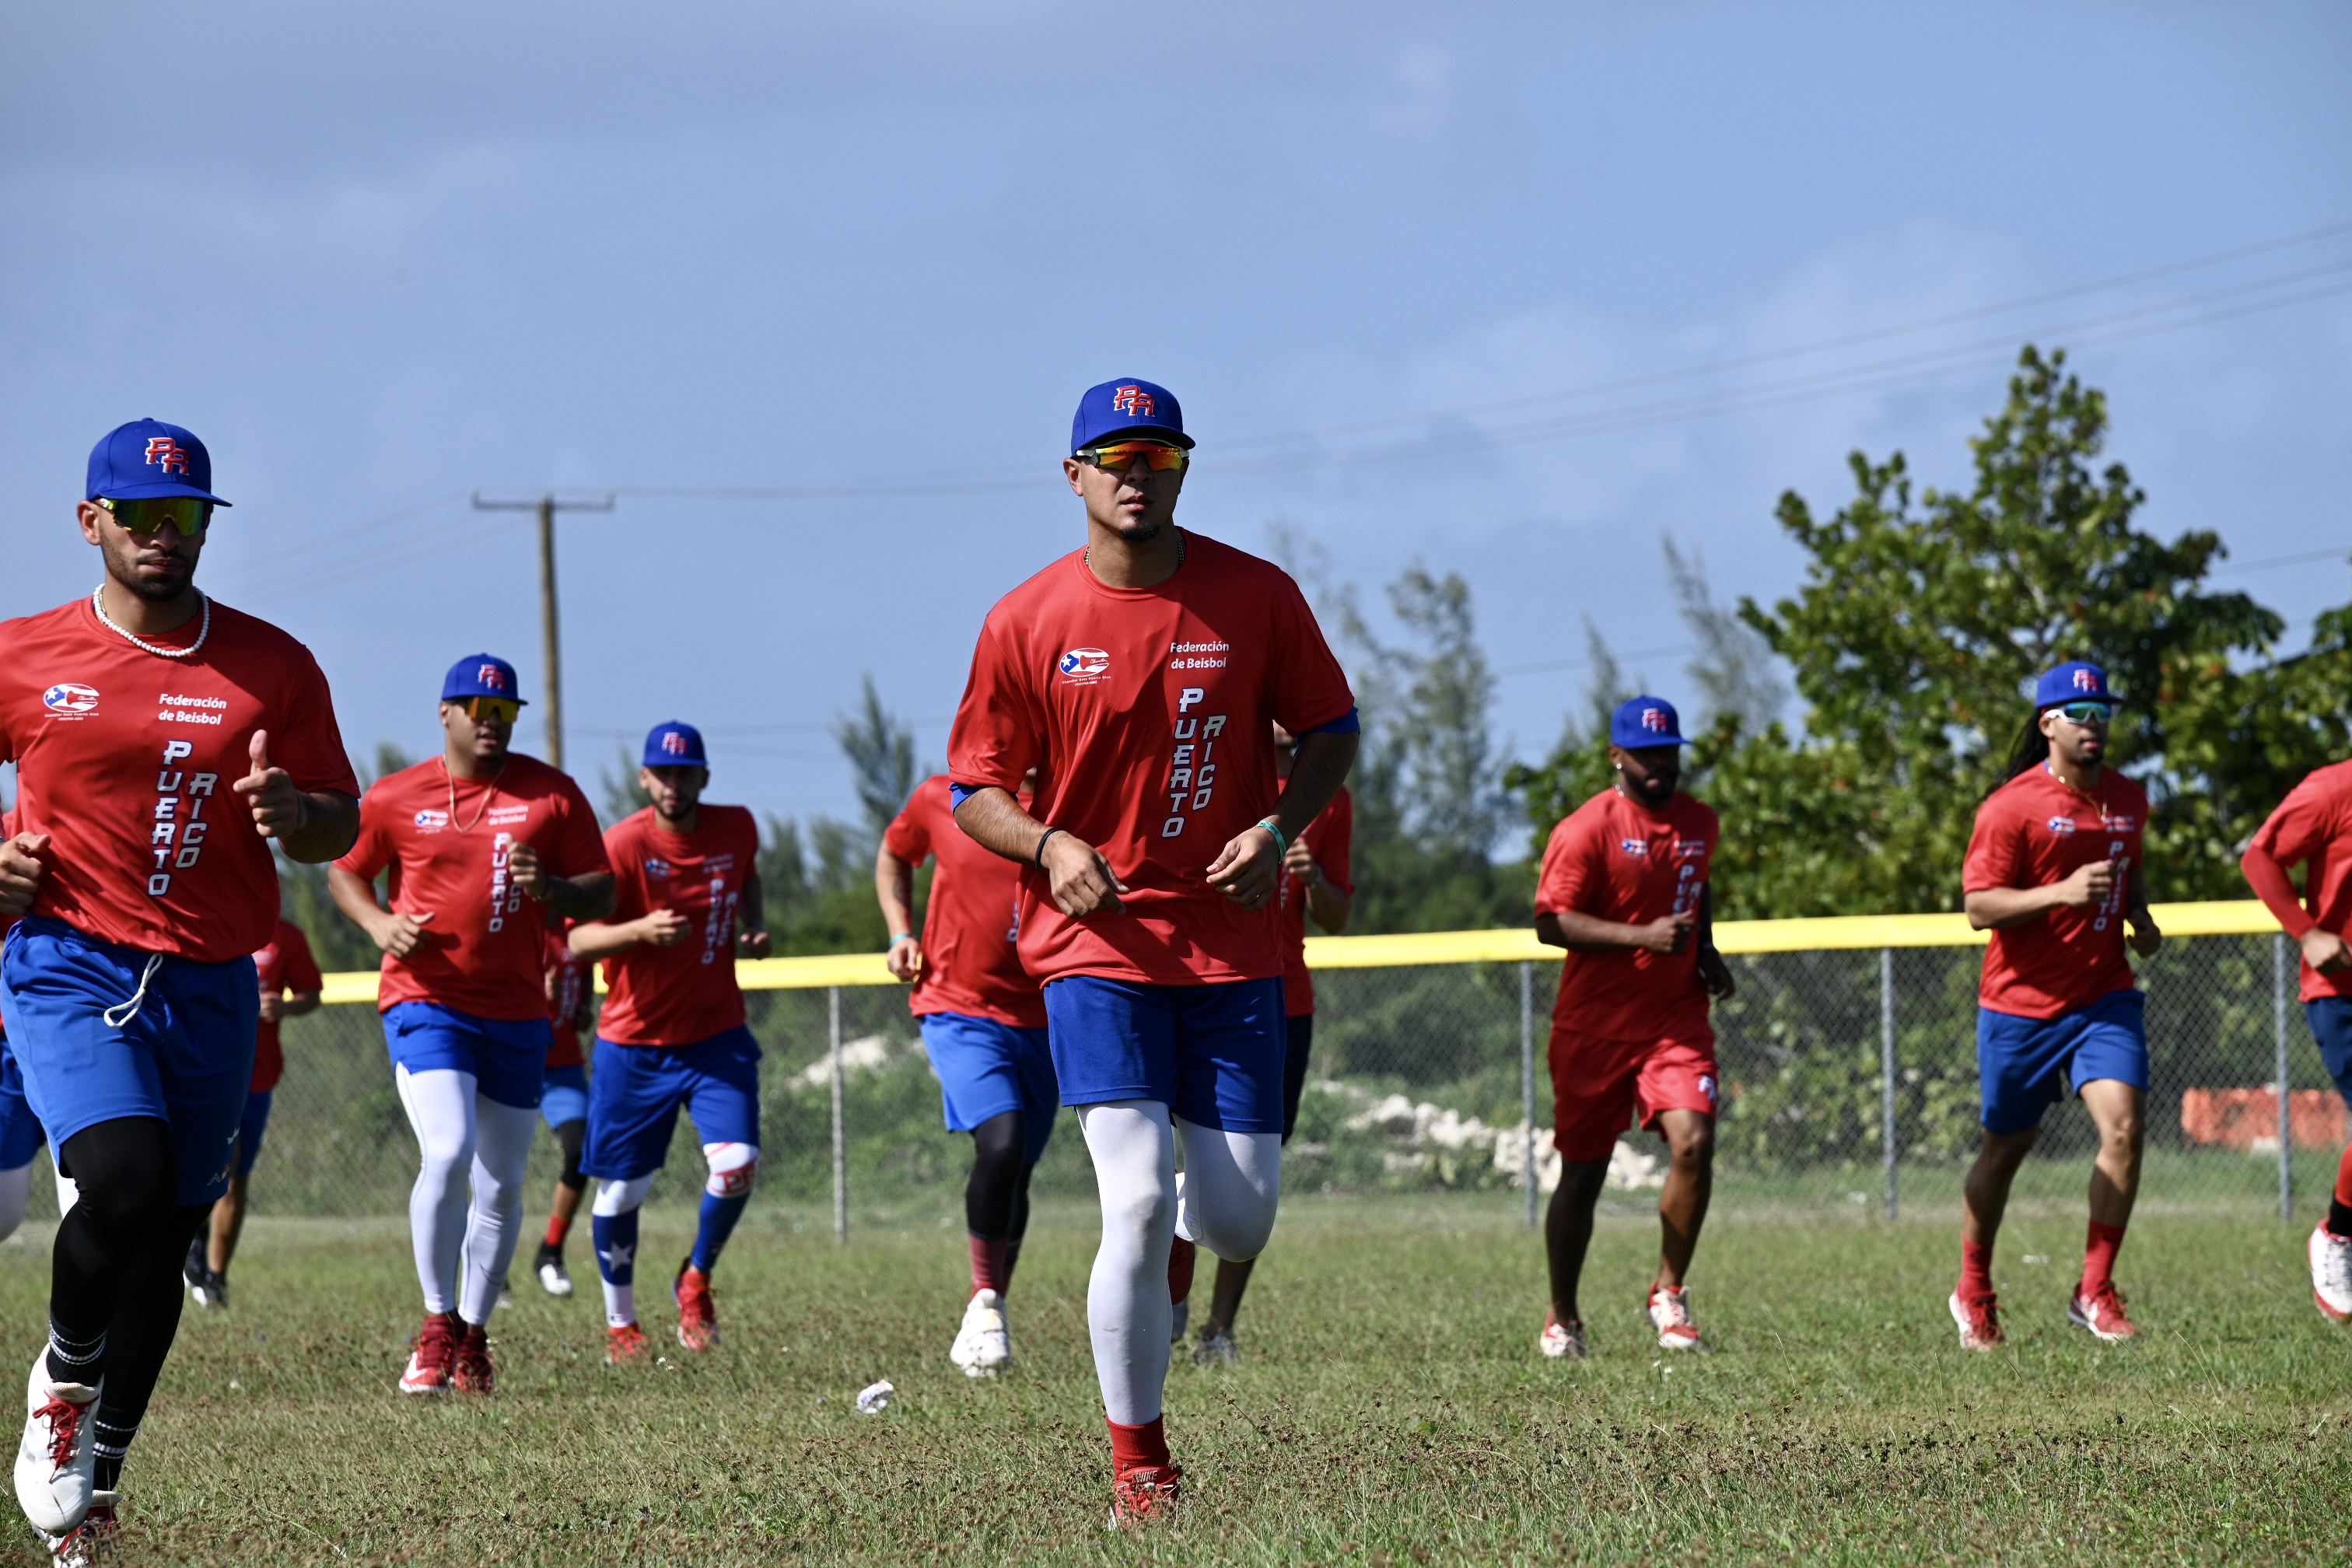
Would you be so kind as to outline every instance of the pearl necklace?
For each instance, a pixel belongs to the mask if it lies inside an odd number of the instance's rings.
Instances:
[[[145,640],[112,621],[103,604],[103,584],[93,592],[91,602],[95,612],[101,623],[138,647],[155,656],[174,659],[186,659],[202,648],[209,635],[211,613],[209,597],[198,592],[202,613],[199,634],[192,644],[184,647],[163,647]]]

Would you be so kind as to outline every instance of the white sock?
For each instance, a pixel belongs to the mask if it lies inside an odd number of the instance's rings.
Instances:
[[[1204,1128],[1176,1118],[1172,1124],[1183,1148],[1185,1170],[1179,1179],[1178,1231],[1221,1258],[1239,1262],[1255,1258],[1265,1247],[1274,1227],[1279,1199],[1281,1144],[1278,1133],[1241,1133]]]
[[[1167,1106],[1158,1101],[1131,1100],[1082,1107],[1076,1112],[1097,1173],[1102,1216],[1102,1237],[1088,1285],[1087,1315],[1097,1374],[1108,1419],[1121,1425],[1143,1425],[1160,1416],[1170,1356],[1171,1307],[1167,1287],[1168,1259],[1177,1208],[1173,1136]]]
[[[465,1229],[461,1315],[471,1323],[487,1323],[495,1306],[523,1227],[524,1173],[539,1115],[535,1109],[511,1107],[481,1096],[477,1102],[477,1147],[471,1169],[472,1195]]]
[[[420,1173],[412,1191],[410,1209],[413,1255],[427,1312],[443,1314],[457,1308],[460,1254],[465,1240],[467,1199],[467,1178],[475,1156],[477,1084],[474,1075],[446,1068],[412,1073],[404,1066],[395,1066],[395,1079],[400,1097],[420,1146]]]

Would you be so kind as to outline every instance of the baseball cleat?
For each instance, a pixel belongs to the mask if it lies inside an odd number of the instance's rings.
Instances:
[[[452,1365],[460,1328],[456,1313],[429,1313],[412,1343],[412,1354],[397,1385],[403,1394],[429,1394],[448,1392],[452,1382]]]
[[[565,1267],[562,1252],[558,1249],[542,1245],[534,1260],[534,1272],[544,1292],[551,1297],[567,1298],[573,1295],[574,1286]]]
[[[2308,1240],[2308,1253],[2315,1300],[2320,1310],[2330,1321],[2340,1324],[2352,1319],[2352,1239],[2330,1233],[2324,1223],[2315,1227]]]
[[[1192,1358],[1193,1365],[1202,1367],[1239,1365],[1242,1358],[1241,1348],[1231,1330],[1205,1329],[1196,1342]]]
[[[26,1519],[46,1535],[63,1536],[72,1532],[94,1504],[94,1452],[90,1436],[100,1386],[50,1381],[46,1344],[32,1365],[27,1389],[27,1415],[14,1471],[16,1496]]]
[[[93,1492],[89,1508],[77,1526],[60,1534],[43,1531],[43,1539],[58,1568],[89,1568],[112,1555],[119,1532],[117,1514],[121,1500],[120,1492],[103,1490]]]
[[[1547,1359],[1584,1359],[1587,1354],[1584,1326],[1581,1320],[1560,1321],[1553,1312],[1548,1310],[1546,1322],[1538,1340],[1539,1351]]]
[[[2086,1299],[2079,1288],[2069,1301],[2067,1319],[2070,1325],[2086,1330],[2104,1342],[2117,1343],[2134,1340],[2139,1332],[2126,1316],[2124,1300],[2110,1281],[2100,1284]]]
[[[995,1290],[981,1289],[972,1296],[948,1356],[971,1379],[994,1376],[1011,1363],[1009,1333],[1001,1296]]]
[[[1169,1520],[1174,1514],[1181,1497],[1181,1468],[1172,1464],[1162,1467],[1140,1467],[1118,1477],[1115,1483],[1109,1526],[1114,1531]]]
[[[1958,1329],[1963,1348],[1973,1351],[1990,1351],[2004,1344],[2004,1336],[1999,1322],[1996,1297],[1990,1292],[1966,1298],[1956,1289],[1948,1300],[1948,1309]]]
[[[650,1342],[636,1323],[614,1327],[608,1326],[605,1362],[609,1366],[632,1363],[645,1360],[650,1352]]]
[[[1645,1306],[1646,1318],[1656,1331],[1660,1348],[1674,1351],[1705,1350],[1700,1336],[1692,1320],[1688,1308],[1686,1288],[1670,1288],[1660,1283],[1654,1285]]]
[[[457,1391],[487,1395],[494,1392],[495,1370],[491,1358],[486,1325],[463,1324],[453,1355],[452,1385]]]
[[[689,1258],[674,1281],[673,1293],[679,1310],[677,1339],[683,1348],[700,1352],[710,1349],[719,1342],[719,1332],[709,1275],[692,1266]]]

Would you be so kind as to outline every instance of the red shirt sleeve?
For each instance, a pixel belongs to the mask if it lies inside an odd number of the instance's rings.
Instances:
[[[572,878],[614,869],[593,808],[577,783],[565,774],[562,792],[557,800],[557,842],[547,870],[552,875]]]
[[[2255,833],[2252,842],[2284,868],[2309,861],[2337,836],[2336,804],[2314,774],[2297,784]]]
[[[278,934],[282,984],[286,990],[294,993],[315,992],[323,989],[323,978],[306,934],[300,928],[289,922],[281,922]]]
[[[929,780],[920,784],[885,831],[882,843],[891,855],[910,867],[919,867],[934,851],[923,798],[931,786]]]
[[[1277,597],[1266,675],[1265,709],[1293,735],[1300,735],[1345,717],[1356,704],[1344,671],[1331,652],[1309,605],[1293,580],[1286,574],[1280,579],[1285,591]]]
[[[372,789],[361,798],[361,828],[351,849],[333,864],[372,883],[394,859],[394,848],[384,821],[389,807],[386,795],[380,789]]]
[[[339,731],[327,679],[305,648],[300,668],[294,672],[280,728],[270,732],[266,748],[269,761],[289,773],[297,787],[307,792],[332,791],[357,797],[361,791]]]
[[[635,851],[635,816],[616,824],[601,837],[599,845],[615,876],[615,900],[613,910],[603,919],[609,923],[636,919],[648,912],[650,903],[643,876],[643,856]]]
[[[2023,837],[2013,811],[1997,798],[1988,800],[1979,809],[1963,866],[1963,893],[2019,886]]]
[[[1591,891],[1601,881],[1591,853],[1595,839],[1580,818],[1586,815],[1581,808],[1556,826],[1548,843],[1539,875],[1534,910],[1538,915],[1580,910]]]
[[[1326,879],[1351,897],[1355,890],[1349,868],[1352,834],[1352,802],[1349,792],[1343,786],[1322,815],[1309,847],[1312,855]]]
[[[993,785],[1016,793],[1027,771],[1040,762],[1040,742],[1045,727],[1013,650],[1007,647],[996,615],[992,612],[976,646],[968,682],[952,728],[949,746],[949,774],[956,783],[973,787]]]

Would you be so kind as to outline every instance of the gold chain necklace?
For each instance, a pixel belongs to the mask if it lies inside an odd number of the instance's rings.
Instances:
[[[497,781],[502,774],[506,761],[502,761],[491,776],[481,803],[471,823],[458,823],[454,774],[449,773],[445,758],[437,759],[444,770],[448,794],[448,813],[452,827],[461,834],[469,832],[473,826],[479,825],[497,792]]]

